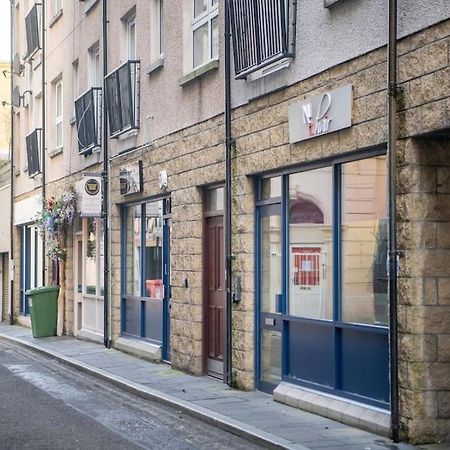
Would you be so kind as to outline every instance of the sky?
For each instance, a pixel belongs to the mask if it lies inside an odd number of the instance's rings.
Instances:
[[[0,60],[10,60],[10,0],[0,0]]]

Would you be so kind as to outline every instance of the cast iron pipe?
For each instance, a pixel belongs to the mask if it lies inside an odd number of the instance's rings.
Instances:
[[[397,111],[397,95],[398,91],[397,78],[397,0],[388,0],[389,4],[388,35],[388,155],[389,177],[389,329],[390,363],[390,392],[391,414],[391,426],[392,438],[394,442],[399,442],[399,404],[398,371],[397,298],[397,283],[398,255],[396,229],[396,188],[397,156],[396,151],[397,129],[396,117]]]
[[[231,159],[233,143],[231,127],[231,46],[230,7],[229,0],[225,0],[225,20],[224,33],[225,43],[224,47],[225,53],[225,127],[226,153],[226,176],[225,189],[226,195],[225,202],[226,206],[225,213],[226,218],[225,225],[225,241],[226,263],[226,334],[227,338],[226,347],[226,381],[231,387],[232,383],[232,201],[231,180],[232,174]]]
[[[14,108],[11,103],[10,120],[10,131],[11,135],[10,148],[10,244],[9,267],[10,275],[9,273],[10,290],[9,294],[10,298],[10,324],[14,325],[14,203],[13,199],[14,195],[14,171],[15,173],[14,164]],[[10,0],[10,59],[11,57],[10,66],[11,76],[10,83],[11,95],[14,87],[13,56],[14,48],[14,21],[13,16],[15,8],[14,7],[14,1]]]
[[[103,0],[102,5],[102,24],[103,78],[102,106],[103,148],[103,174],[102,172],[103,195],[102,199],[103,205],[103,215],[104,251],[104,344],[105,348],[110,348],[111,345],[109,327],[110,328],[109,314],[110,284],[109,231],[110,222],[109,213],[109,166],[108,143],[107,112],[105,97],[106,97],[106,79],[108,63],[107,26],[107,0]]]
[[[42,44],[41,48],[42,80],[42,122],[41,141],[42,149],[41,153],[42,175],[42,208],[45,208],[46,200],[46,61],[45,57],[46,33],[45,21],[46,15],[45,0],[42,0],[41,4],[42,6]],[[46,285],[46,250],[45,239],[42,239],[42,284]]]

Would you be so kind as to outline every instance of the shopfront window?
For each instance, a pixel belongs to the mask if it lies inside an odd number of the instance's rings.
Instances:
[[[130,295],[139,296],[141,295],[141,260],[142,259],[141,250],[142,226],[141,221],[141,205],[131,207],[127,208],[126,221],[126,228],[127,232],[126,237],[126,247],[125,251],[126,261],[126,293]]]
[[[319,169],[295,174],[289,176],[289,248],[290,290],[288,311],[290,315],[319,319],[332,319],[332,218],[333,214],[332,187],[333,176],[331,166]]]
[[[83,226],[85,253],[84,261],[80,257],[78,261],[79,280],[82,280],[83,262],[84,262],[84,281],[79,288],[79,292],[90,295],[97,296],[103,296],[104,265],[103,244],[103,227],[101,219],[91,218],[83,218]],[[82,240],[77,243],[79,247],[78,251],[82,252]]]
[[[136,337],[144,338],[156,343],[161,343],[165,346],[164,335],[167,325],[169,290],[169,259],[170,219],[168,214],[163,214],[163,204],[170,204],[166,199],[129,206],[124,209],[123,223],[124,231],[124,240],[122,260],[124,278],[122,282],[122,333]],[[167,348],[165,352],[167,358]]]
[[[271,393],[280,380],[302,385],[307,388],[322,390],[383,408],[389,408],[389,380],[387,238],[388,233],[387,170],[386,157],[380,153],[371,152],[370,157],[365,155],[358,160],[340,158],[310,170],[292,172],[271,178],[260,178],[255,190],[258,192],[256,222],[258,252],[256,261],[257,275],[257,341],[259,345],[256,362],[258,388]]]
[[[163,257],[163,238],[162,215],[162,201],[150,203],[145,204],[146,217],[145,230],[145,296],[156,299],[163,299],[163,293],[162,271]]]
[[[388,286],[387,269],[387,188],[387,169],[385,157],[380,157],[351,162],[342,165],[342,227],[341,231],[342,253],[342,321],[378,325],[387,325]]]

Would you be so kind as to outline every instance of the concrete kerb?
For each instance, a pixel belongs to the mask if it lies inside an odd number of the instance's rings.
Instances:
[[[0,333],[0,338],[9,341],[14,342],[22,346],[46,355],[65,364],[83,372],[94,376],[100,379],[107,381],[124,390],[145,399],[156,401],[164,405],[175,408],[195,418],[245,439],[250,442],[270,448],[275,449],[287,449],[308,450],[308,448],[284,439],[251,426],[242,424],[236,420],[202,407],[128,380],[120,376],[114,375],[85,363],[78,361],[73,358],[64,356],[52,350],[46,349],[40,346],[17,337],[10,336],[6,334]]]

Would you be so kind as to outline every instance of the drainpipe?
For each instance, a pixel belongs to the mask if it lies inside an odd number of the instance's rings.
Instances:
[[[10,147],[10,244],[9,267],[10,274],[9,279],[10,285],[9,289],[10,305],[10,324],[14,325],[14,200],[13,202],[14,194],[14,179],[15,175],[14,162],[14,108],[11,103],[10,122],[11,120],[10,127],[11,136]],[[13,0],[10,0],[10,58],[11,56],[10,67],[11,77],[10,84],[11,94],[14,87],[13,57],[14,47],[14,20],[13,16],[15,9]]]
[[[233,142],[231,128],[231,38],[230,15],[230,0],[225,0],[225,24],[224,28],[225,46],[225,120],[226,154],[226,178],[225,189],[226,193],[225,198],[226,207],[225,236],[226,270],[226,334],[227,338],[226,345],[226,381],[228,385],[232,386],[232,257],[232,200],[231,179],[232,175],[231,160]]]
[[[399,442],[399,404],[398,371],[397,300],[397,283],[398,255],[396,229],[396,157],[397,124],[396,123],[398,86],[397,81],[397,0],[388,0],[389,7],[388,54],[388,155],[389,177],[389,330],[390,352],[390,392],[391,414],[391,426],[392,438],[394,442]]]
[[[45,57],[46,39],[46,29],[45,25],[46,15],[46,1],[42,0],[41,4],[42,6],[42,46],[41,53],[42,75],[42,127],[41,136],[42,154],[41,158],[42,170],[42,207],[45,208],[46,196],[46,61]],[[42,284],[46,285],[46,251],[45,238],[42,241]]]
[[[111,347],[110,334],[109,306],[110,292],[110,261],[109,248],[110,250],[109,239],[110,216],[109,209],[109,169],[108,134],[107,113],[105,97],[106,95],[106,83],[105,78],[108,72],[108,68],[107,21],[107,0],[103,0],[102,5],[102,24],[103,68],[102,117],[103,145],[103,171],[102,175],[103,193],[103,219],[104,241],[104,333],[104,346],[109,349]]]

